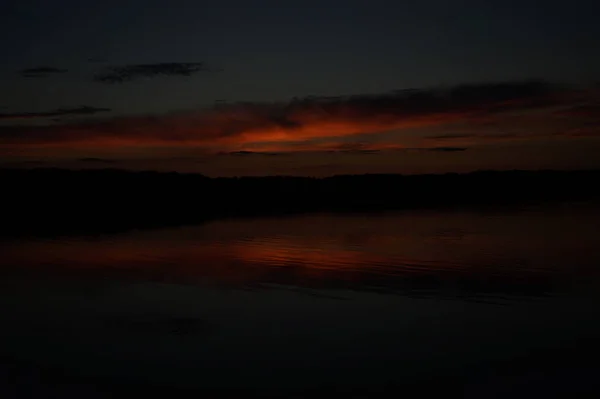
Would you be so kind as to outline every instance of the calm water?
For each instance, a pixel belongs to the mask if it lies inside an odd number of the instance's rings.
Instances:
[[[600,208],[574,204],[559,206],[473,212],[424,211],[363,215],[306,215],[294,217],[218,221],[199,226],[91,237],[68,237],[1,242],[0,348],[4,357],[37,366],[58,369],[67,376],[90,376],[186,387],[245,388],[278,393],[308,389],[379,389],[383,387],[451,380],[467,387],[467,395],[493,397],[512,390],[539,392],[540,384],[554,393],[592,384],[598,367],[583,361],[597,352],[595,341],[600,332],[596,312],[600,282]]]

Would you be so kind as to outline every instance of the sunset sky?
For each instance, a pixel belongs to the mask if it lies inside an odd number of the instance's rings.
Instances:
[[[345,173],[409,173],[526,168],[600,168],[600,30],[597,1],[456,1],[436,0],[402,1],[365,0],[273,1],[221,0],[216,2],[143,0],[6,0],[0,3],[0,167],[54,166],[75,168],[108,167],[202,172],[211,176],[287,174],[316,176]]]

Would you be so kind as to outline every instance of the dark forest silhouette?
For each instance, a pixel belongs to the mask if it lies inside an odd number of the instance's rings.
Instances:
[[[139,172],[111,169],[70,170],[64,169],[38,168],[34,169],[1,169],[0,176],[4,217],[0,231],[4,237],[17,235],[96,233],[118,231],[134,228],[160,227],[193,224],[224,217],[264,216],[311,212],[372,212],[390,210],[434,208],[448,209],[522,205],[554,202],[600,200],[600,170],[560,171],[480,171],[464,174],[410,175],[387,174],[343,175],[321,178],[280,176],[225,178],[211,178],[198,174]]]

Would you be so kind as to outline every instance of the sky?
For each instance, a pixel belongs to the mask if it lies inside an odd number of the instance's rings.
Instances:
[[[597,1],[462,1],[432,0],[408,1],[267,1],[221,0],[217,2],[144,0],[95,1],[5,0],[0,3],[0,167],[54,166],[74,168],[107,167],[200,172],[212,176],[288,174],[317,176],[347,173],[416,173],[465,171],[479,169],[600,168],[600,51],[600,28]]]

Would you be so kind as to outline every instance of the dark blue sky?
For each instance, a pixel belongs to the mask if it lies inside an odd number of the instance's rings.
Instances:
[[[433,0],[408,1],[356,0],[275,1],[221,0],[211,2],[171,0],[5,0],[0,3],[0,159],[16,165],[65,162],[99,158],[125,166],[199,171],[208,174],[337,173],[435,171],[525,167],[574,168],[600,165],[596,155],[600,148],[600,85],[600,38],[598,0],[547,1]],[[285,152],[287,157],[224,157],[219,154]],[[388,95],[392,90],[423,88],[419,96]],[[360,98],[327,99],[322,96],[356,95]],[[290,99],[316,96],[305,101],[289,103]]]
[[[293,1],[263,1],[221,0],[212,2],[143,0],[97,1],[4,0],[0,10],[0,45],[3,50],[2,83],[5,88],[0,103],[22,109],[41,109],[85,103],[112,107],[119,112],[159,111],[193,107],[217,100],[282,100],[296,96],[349,94],[445,84],[529,78],[548,78],[554,80],[593,80],[600,69],[600,26],[597,22],[597,2],[576,0],[568,2],[506,1]],[[111,64],[202,61],[216,68],[223,68],[223,72],[199,74],[187,79],[157,79],[116,87],[103,87],[86,78],[103,64],[87,62],[87,58],[100,58]],[[14,70],[48,65],[69,69],[68,74],[41,79],[18,79]]]

